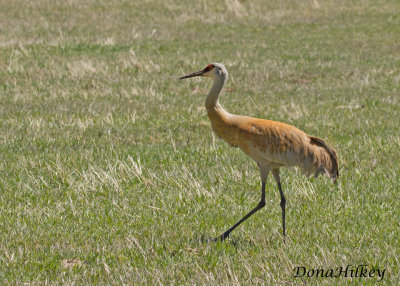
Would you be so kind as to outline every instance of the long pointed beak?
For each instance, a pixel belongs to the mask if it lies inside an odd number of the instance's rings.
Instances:
[[[206,72],[205,70],[200,70],[202,71],[198,71],[187,75],[185,75],[179,78],[180,79],[190,78],[193,77],[200,76]]]

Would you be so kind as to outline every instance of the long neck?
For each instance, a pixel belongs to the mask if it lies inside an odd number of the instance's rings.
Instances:
[[[214,77],[214,82],[212,87],[206,99],[205,104],[206,110],[211,109],[217,106],[220,93],[226,81],[227,77],[227,76],[223,73],[219,75]]]

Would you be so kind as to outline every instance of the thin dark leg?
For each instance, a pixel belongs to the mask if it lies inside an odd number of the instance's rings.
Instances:
[[[286,236],[285,225],[285,208],[286,200],[283,193],[280,182],[277,182],[280,194],[281,200],[280,204],[282,211],[282,220],[283,230],[283,234],[284,240]]]
[[[222,241],[226,239],[232,231],[236,228],[243,222],[253,214],[260,209],[264,207],[266,203],[265,200],[265,182],[262,182],[261,199],[257,206],[253,209],[239,221],[233,226],[225,232],[220,236],[216,238],[215,237],[215,241],[221,240]]]

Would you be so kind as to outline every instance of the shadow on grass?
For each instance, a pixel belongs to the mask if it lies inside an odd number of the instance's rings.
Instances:
[[[198,243],[204,245],[211,245],[216,244],[214,245],[222,244],[231,245],[235,247],[246,246],[254,247],[256,245],[253,240],[249,239],[244,239],[239,237],[233,236],[231,236],[222,241],[215,238],[216,237],[209,236],[203,233],[203,234],[195,236],[194,238],[193,238],[189,240],[194,243]]]

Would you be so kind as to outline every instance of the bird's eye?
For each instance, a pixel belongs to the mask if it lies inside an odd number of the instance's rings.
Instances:
[[[211,64],[209,65],[205,68],[207,71],[211,70],[214,66]]]

